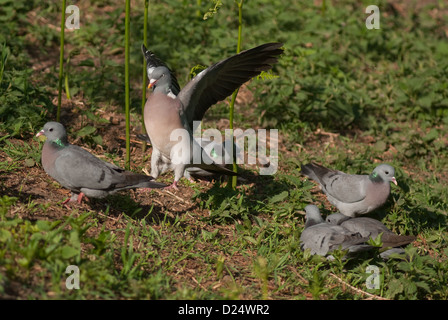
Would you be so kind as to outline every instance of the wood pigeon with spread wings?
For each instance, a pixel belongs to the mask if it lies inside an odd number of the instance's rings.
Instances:
[[[154,88],[145,105],[144,114],[145,126],[153,148],[151,159],[151,176],[156,178],[162,173],[168,170],[174,170],[174,182],[170,187],[177,189],[177,183],[183,175],[186,168],[197,167],[212,173],[231,175],[237,174],[218,164],[202,150],[201,146],[193,139],[193,122],[202,120],[205,113],[211,106],[227,97],[243,84],[264,71],[271,69],[282,53],[282,43],[267,43],[240,53],[214,64],[201,72],[196,76],[181,90],[176,95],[176,86],[173,82],[172,72],[163,64],[147,70],[150,82],[148,88]]]

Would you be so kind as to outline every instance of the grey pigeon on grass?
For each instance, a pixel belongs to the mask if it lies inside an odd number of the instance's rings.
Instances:
[[[309,249],[311,254],[325,256],[337,249],[346,250],[350,253],[360,252],[372,249],[373,247],[364,243],[370,238],[366,237],[363,237],[360,233],[351,231],[341,226],[330,224],[324,221],[317,206],[313,205],[308,205],[305,207],[306,215],[306,220],[305,227],[300,237],[301,247],[302,250]]]
[[[177,189],[177,183],[184,174],[185,168],[194,167],[216,174],[236,175],[234,172],[217,163],[209,156],[201,157],[200,163],[193,163],[193,151],[202,150],[202,146],[193,139],[193,121],[201,121],[206,111],[213,105],[229,96],[243,84],[262,72],[271,69],[273,64],[277,62],[279,56],[283,52],[281,43],[268,43],[239,53],[214,64],[201,72],[196,76],[177,94],[173,81],[172,72],[163,64],[154,68],[147,69],[150,81],[149,88],[153,87],[153,92],[149,97],[146,103],[144,112],[145,126],[153,148],[151,159],[151,175],[155,178],[165,171],[174,170],[174,182],[170,187]],[[179,134],[180,141],[175,139],[179,136],[171,137],[172,133]],[[146,53],[143,47],[146,60],[150,59]]]
[[[383,248],[388,247],[398,247],[406,245],[414,241],[417,237],[413,236],[401,235],[396,234],[390,230],[381,222],[373,218],[363,217],[351,218],[339,213],[329,215],[326,219],[327,222],[333,225],[339,225],[353,232],[357,232],[361,234],[361,236],[374,239],[378,237],[379,234],[382,234],[381,239]]]
[[[351,217],[368,213],[382,206],[386,201],[390,194],[390,182],[397,184],[395,177],[395,171],[393,167],[387,164],[382,164],[376,167],[370,175],[359,175],[347,174],[340,171],[329,169],[315,163],[312,163],[301,166],[301,173],[318,183],[330,202],[344,215]]]
[[[84,196],[94,198],[102,198],[121,190],[137,188],[163,188],[167,185],[153,181],[153,177],[135,173],[122,169],[115,165],[101,160],[84,149],[69,143],[67,137],[65,128],[61,123],[55,122],[47,122],[41,131],[35,136],[45,135],[47,138],[42,150],[42,165],[47,174],[56,180],[64,187],[71,190],[72,197],[63,202],[64,206],[68,201],[78,201],[80,204]]]

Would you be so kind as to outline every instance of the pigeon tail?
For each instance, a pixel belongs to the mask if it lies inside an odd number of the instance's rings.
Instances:
[[[306,176],[324,185],[321,178],[326,174],[330,172],[331,173],[336,171],[326,168],[313,162],[310,163],[305,165],[301,165],[301,173]]]
[[[224,166],[217,164],[196,164],[191,166],[192,167],[196,167],[204,170],[213,174],[223,175],[232,176],[238,176],[238,173],[233,172],[232,170],[228,169]]]
[[[399,235],[392,233],[384,233],[382,236],[382,246],[383,248],[390,247],[398,247],[406,245],[415,241],[416,237],[414,236]]]
[[[116,185],[114,189],[119,190],[139,188],[163,188],[167,185],[153,181],[153,177],[135,173],[127,171],[123,171],[121,174],[123,175],[123,181]]]

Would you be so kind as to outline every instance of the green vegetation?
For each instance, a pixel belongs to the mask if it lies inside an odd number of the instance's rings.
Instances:
[[[285,53],[270,75],[253,80],[239,91],[234,114],[235,128],[279,128],[279,171],[273,176],[250,176],[233,190],[218,184],[181,182],[181,191],[128,192],[68,210],[60,205],[67,193],[44,172],[40,164],[41,143],[33,137],[46,121],[56,119],[61,2],[2,0],[0,8],[0,244],[0,297],[26,299],[363,299],[368,298],[413,299],[448,299],[448,234],[447,230],[448,168],[448,7],[441,1],[390,4],[386,1],[294,1],[262,0],[244,2],[242,50],[267,42],[284,41]],[[67,125],[70,140],[123,167],[126,149],[119,137],[125,135],[125,11],[122,1],[80,1],[80,30],[65,31],[66,70],[69,74],[71,101],[62,94],[61,121]],[[397,258],[385,261],[368,254],[344,261],[340,251],[332,262],[300,250],[299,238],[304,225],[303,208],[310,203],[317,204],[325,216],[335,210],[316,189],[314,184],[300,176],[298,165],[312,160],[349,173],[369,173],[379,161],[394,165],[398,182],[385,206],[369,216],[382,220],[393,232],[418,235],[416,242],[406,248],[408,259]],[[188,80],[193,66],[209,65],[235,53],[238,28],[238,7],[234,1],[167,1],[148,1],[148,46],[174,70],[182,87]],[[141,133],[142,47],[145,1],[139,0],[131,7],[129,65],[130,126],[133,134]],[[203,127],[212,127],[229,113],[227,100],[208,110]],[[365,7],[377,3],[381,12],[381,30],[367,30]],[[68,290],[65,285],[67,265],[77,265],[80,270],[80,290]],[[131,170],[149,167],[150,147],[145,155],[135,147],[131,153]],[[380,289],[366,289],[369,264],[380,267]],[[203,20],[204,13],[219,10],[211,19]]]

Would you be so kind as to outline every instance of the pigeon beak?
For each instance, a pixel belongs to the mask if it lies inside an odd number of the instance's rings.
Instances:
[[[391,181],[396,185],[398,186],[397,182],[395,178],[396,177],[392,177]]]
[[[148,89],[152,87],[156,84],[157,80],[155,79],[151,79],[149,85],[148,84]]]
[[[44,130],[39,131],[36,135],[36,137],[38,137],[42,135],[44,135]]]

